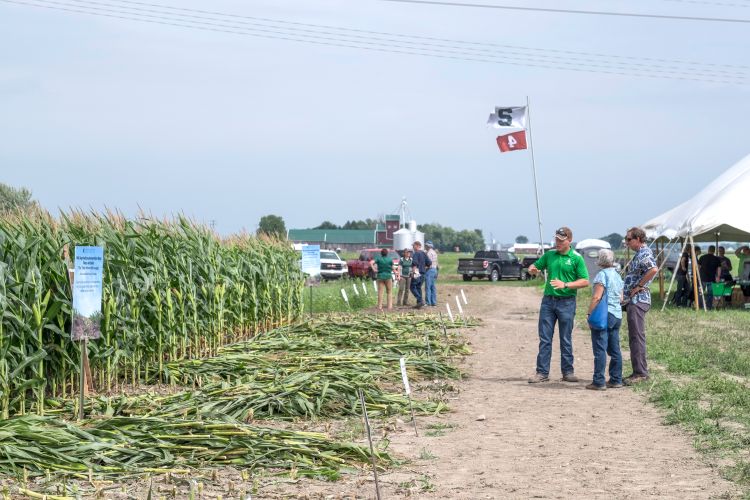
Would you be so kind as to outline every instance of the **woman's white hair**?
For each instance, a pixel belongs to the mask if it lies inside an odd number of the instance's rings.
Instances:
[[[597,263],[599,267],[604,268],[614,267],[614,254],[611,250],[607,249],[601,249],[598,255],[598,259]]]

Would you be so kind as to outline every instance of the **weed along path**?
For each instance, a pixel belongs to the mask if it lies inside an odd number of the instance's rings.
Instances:
[[[451,403],[453,412],[439,417],[418,419],[422,434],[417,439],[407,425],[391,436],[391,449],[415,460],[402,469],[382,477],[386,497],[453,498],[725,498],[734,496],[736,490],[703,462],[691,445],[690,437],[675,427],[663,425],[663,416],[640,395],[627,388],[598,392],[585,390],[584,386],[591,381],[593,361],[589,331],[574,330],[574,348],[576,371],[582,382],[572,384],[561,382],[559,344],[554,348],[550,383],[528,384],[527,379],[534,371],[537,348],[537,322],[540,297],[535,287],[468,287],[470,293],[467,313],[484,319],[484,325],[468,334],[474,353],[463,366],[469,377],[459,384],[460,392]],[[442,299],[452,299],[459,287],[444,287]]]

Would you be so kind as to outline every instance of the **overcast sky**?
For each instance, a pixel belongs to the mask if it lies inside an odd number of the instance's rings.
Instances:
[[[522,105],[529,95],[545,237],[561,224],[571,226],[577,240],[626,230],[685,200],[750,151],[750,85],[689,80],[737,81],[750,72],[750,25],[742,24],[572,15],[393,3],[374,0],[152,0],[160,4],[302,23],[544,49],[536,51],[495,47],[501,53],[471,52],[486,46],[430,41],[446,50],[500,59],[504,64],[381,52],[139,22],[0,2],[0,181],[29,188],[45,207],[119,208],[131,216],[140,207],[157,215],[183,212],[205,222],[214,220],[220,233],[254,229],[263,214],[281,214],[289,228],[311,227],[326,219],[338,223],[392,212],[406,195],[415,219],[463,228],[480,228],[500,241],[538,235],[529,154],[524,151],[500,154],[485,121],[495,105]],[[683,0],[518,1],[486,0],[498,4],[750,19],[749,0],[690,2]],[[236,31],[254,20],[235,18],[214,22],[195,12],[193,21],[213,23],[215,29]],[[657,74],[671,79],[595,73],[581,70]],[[99,8],[117,10],[133,3],[99,0]],[[359,39],[368,48],[388,48],[383,40]],[[326,28],[328,38],[341,39],[341,31]],[[606,54],[605,58],[550,50]],[[525,66],[564,66],[578,71]],[[59,0],[57,4],[82,5],[86,2]],[[674,61],[700,62],[700,67]]]

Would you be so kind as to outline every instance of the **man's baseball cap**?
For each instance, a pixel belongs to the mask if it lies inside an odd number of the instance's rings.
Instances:
[[[425,244],[426,246],[433,247],[433,243],[430,241],[426,241]]]
[[[555,238],[560,240],[564,240],[567,239],[572,241],[572,232],[570,228],[564,226],[562,227],[561,227],[555,231]]]

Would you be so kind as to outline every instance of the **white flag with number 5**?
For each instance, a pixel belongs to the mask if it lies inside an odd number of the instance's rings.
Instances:
[[[503,128],[509,128],[526,129],[527,117],[526,105],[521,107],[496,107],[494,112],[490,114],[487,123],[488,126],[496,129]]]

